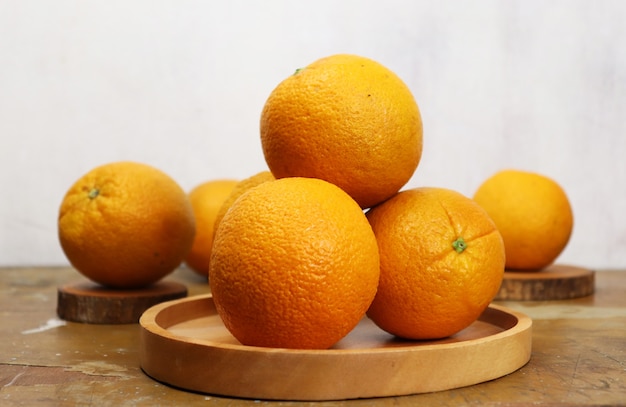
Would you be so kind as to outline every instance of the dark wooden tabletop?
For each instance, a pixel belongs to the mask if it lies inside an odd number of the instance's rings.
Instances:
[[[411,406],[419,404],[433,406],[480,405],[508,406],[521,405],[626,405],[626,270],[600,271],[596,273],[596,289],[593,295],[572,300],[531,302],[496,302],[532,317],[533,323],[532,355],[529,363],[511,374],[489,382],[442,392],[399,397],[328,402],[272,402],[229,398],[189,392],[158,383],[144,374],[139,365],[137,324],[113,325],[97,325],[68,322],[59,319],[56,312],[58,286],[81,278],[74,269],[60,268],[0,268],[0,406],[34,405],[93,406],[150,405],[214,405],[218,406],[299,405]],[[188,288],[190,296],[209,292],[206,280],[187,269],[179,269],[166,279],[184,283]]]

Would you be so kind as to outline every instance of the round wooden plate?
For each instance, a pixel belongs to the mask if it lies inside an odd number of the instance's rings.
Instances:
[[[513,300],[517,301],[532,300],[538,301],[545,300],[559,300],[570,299],[587,296],[593,294],[595,290],[595,272],[588,269],[566,265],[558,265],[554,264],[540,271],[505,271],[503,281],[495,300]]]
[[[492,304],[473,325],[451,337],[435,341],[410,341],[398,339],[384,332],[366,318],[347,336],[329,350],[295,350],[242,346],[226,329],[215,309],[212,297],[208,294],[159,304],[147,310],[140,319],[140,364],[145,373],[156,380],[186,390],[217,395],[270,400],[333,400],[393,396],[439,391],[466,386],[498,378],[516,370],[528,362],[531,352],[531,319],[523,314]]]
[[[145,288],[128,290],[123,290],[107,288],[90,281],[78,281],[58,287],[57,304],[57,315],[62,319],[69,321],[96,324],[119,324],[138,323],[141,316],[147,309],[161,302],[187,297],[187,289],[185,285],[170,281],[160,281]]]

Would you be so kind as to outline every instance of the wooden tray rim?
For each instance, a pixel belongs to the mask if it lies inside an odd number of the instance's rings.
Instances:
[[[486,337],[454,342],[428,344],[435,341],[417,341],[413,344],[407,342],[407,346],[397,346],[381,348],[353,349],[297,349],[275,348],[224,343],[205,339],[173,334],[168,328],[175,325],[194,319],[197,315],[190,318],[181,318],[166,326],[159,325],[158,318],[160,313],[168,309],[172,310],[188,302],[212,300],[212,294],[202,294],[175,300],[168,301],[155,305],[144,312],[140,319],[141,328],[154,334],[176,341],[182,341],[199,345],[234,350],[241,352],[279,352],[283,353],[325,355],[357,353],[362,354],[364,350],[370,353],[388,353],[414,351],[427,351],[432,348],[440,349],[447,348],[463,347],[476,341],[484,342],[486,340],[494,341],[504,337],[513,336],[531,327],[533,322],[528,316],[501,305],[491,304],[478,319],[485,322],[496,318],[487,318],[490,314],[504,316],[512,322],[508,324],[490,324],[503,329],[503,331]]]
[[[503,325],[492,324],[504,330],[484,337],[454,342],[430,344],[424,341],[409,345],[377,348],[309,350],[258,347],[224,343],[174,334],[167,329],[175,325],[214,314],[186,314],[176,309],[192,301],[212,301],[212,294],[204,294],[158,304],[147,310],[140,319],[141,336],[140,347],[140,364],[144,372],[154,379],[179,388],[204,393],[235,397],[271,400],[334,400],[405,395],[444,390],[476,384],[501,377],[520,368],[530,360],[532,336],[532,321],[527,315],[492,303],[479,319],[484,322],[499,320],[509,321]],[[209,378],[199,379],[197,372],[190,372],[190,381],[181,378],[180,372],[172,372],[186,364],[176,355],[177,351],[195,353],[196,358],[213,357],[218,353],[237,360],[251,360],[251,367],[261,359],[268,363],[275,363],[283,367],[294,358],[300,364],[312,363],[329,366],[341,357],[341,364],[363,364],[363,358],[394,358],[400,361],[408,357],[415,359],[430,352],[440,354],[447,351],[450,357],[464,355],[468,346],[489,347],[492,360],[501,358],[497,351],[517,353],[512,356],[507,354],[503,365],[488,372],[475,372],[473,377],[464,377],[446,384],[430,383],[415,385],[402,384],[383,389],[357,389],[352,388],[328,390],[320,387],[301,391],[292,389],[286,390],[263,388],[256,384],[248,382],[245,388],[230,383],[218,384]],[[166,359],[161,367],[151,357],[152,347],[165,347],[169,351],[173,351],[170,358]],[[168,319],[175,315],[168,326],[161,326],[158,321],[162,312],[169,312]],[[271,380],[278,380],[285,374],[279,370],[266,372],[262,377],[277,376]],[[511,347],[509,339],[520,339]],[[232,371],[225,374],[232,376]]]

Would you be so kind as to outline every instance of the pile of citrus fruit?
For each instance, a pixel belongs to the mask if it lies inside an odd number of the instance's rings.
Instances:
[[[419,340],[448,337],[470,326],[493,300],[501,284],[505,268],[539,269],[551,263],[565,246],[571,232],[572,218],[567,198],[555,183],[535,174],[508,171],[487,181],[471,199],[447,188],[425,187],[402,190],[416,170],[421,159],[423,131],[420,110],[410,90],[396,74],[374,60],[354,55],[332,55],[297,70],[272,90],[261,113],[260,134],[263,155],[269,168],[242,181],[212,180],[185,194],[165,175],[139,164],[121,163],[100,167],[77,182],[62,203],[59,220],[59,234],[65,254],[79,271],[102,284],[118,287],[138,287],[155,281],[184,261],[193,270],[208,277],[215,306],[227,329],[244,345],[280,348],[328,349],[349,333],[365,315],[383,330],[400,337]],[[526,247],[529,236],[540,245],[551,238],[551,245]],[[548,237],[536,237],[536,228],[551,230]],[[535,196],[540,209],[530,206]],[[533,221],[524,221],[533,210]],[[512,221],[511,212],[520,217]]]

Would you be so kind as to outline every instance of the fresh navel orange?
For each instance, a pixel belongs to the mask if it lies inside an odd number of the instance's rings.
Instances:
[[[215,217],[214,224],[214,228],[216,229],[221,221],[221,220],[230,207],[239,197],[250,189],[265,182],[276,180],[270,171],[262,171],[238,182],[231,191],[220,207]]]
[[[573,230],[573,212],[568,198],[563,188],[554,180],[544,175],[526,171],[514,170],[503,170],[488,178],[475,192],[474,200],[483,207],[494,221],[503,237],[506,251],[506,269],[511,270],[541,270],[554,262],[567,245]]]
[[[396,336],[411,339],[433,339],[447,337],[460,331],[472,324],[488,306],[497,293],[503,278],[505,257],[503,241],[495,225],[484,210],[472,200],[455,191],[441,188],[415,188],[400,192],[393,197],[368,211],[367,215],[379,244],[381,273],[378,291],[367,314],[380,328]]]
[[[189,192],[189,197],[194,213],[196,224],[196,232],[194,242],[190,250],[185,259],[185,263],[194,271],[199,274],[208,277],[208,270],[214,233],[214,228],[216,216],[222,205],[238,182],[237,180],[224,179],[222,180],[211,180],[198,185]]]
[[[224,216],[216,231],[209,270],[209,281],[216,308],[228,330],[244,345],[278,348],[313,349],[328,349],[350,332],[362,318],[375,295],[379,276],[379,258],[376,240],[368,221],[358,204],[340,188],[323,180],[308,178],[290,177],[260,184],[239,197]]]
[[[298,176],[324,179],[340,187],[355,199],[362,208],[370,207],[390,197],[403,187],[413,175],[420,161],[422,150],[422,123],[418,106],[409,88],[396,74],[376,61],[355,55],[340,54],[323,58],[297,71],[283,81],[271,92],[262,110],[260,131],[263,153],[269,168],[276,178]]]
[[[67,192],[61,203],[58,219],[58,232],[61,246],[70,263],[83,275],[97,283],[114,288],[140,288],[156,282],[179,266],[192,245],[195,232],[195,222],[192,208],[186,193],[173,179],[158,169],[144,164],[132,162],[115,162],[96,167],[78,179]]]

